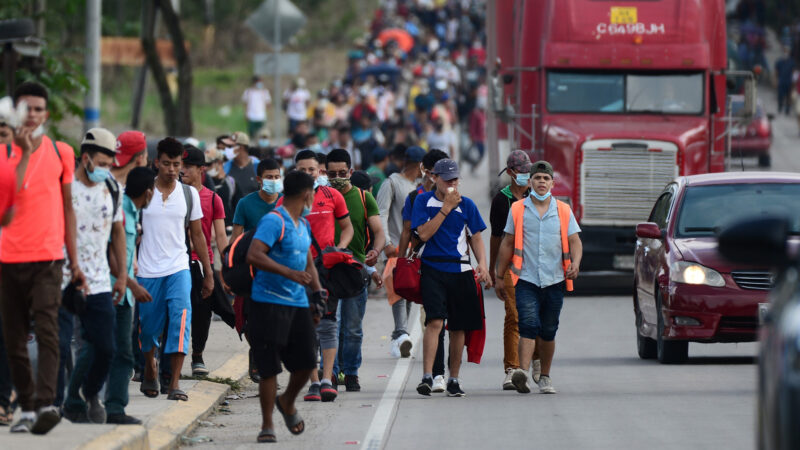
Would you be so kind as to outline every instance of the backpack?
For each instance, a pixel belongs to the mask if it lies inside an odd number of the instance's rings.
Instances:
[[[222,253],[222,277],[225,282],[237,296],[250,298],[255,271],[253,267],[247,263],[247,255],[257,228],[254,228],[239,236],[224,249]],[[280,235],[276,244],[283,240],[285,229],[285,222],[283,216],[278,212],[273,210],[268,214],[276,214],[281,220],[282,226]]]
[[[363,265],[352,258],[352,251],[329,246],[322,250],[312,234],[312,244],[318,253],[314,261],[321,286],[327,290],[330,298],[342,299],[354,297],[362,293],[369,282],[369,276]],[[337,263],[329,268],[325,266],[324,261],[327,254],[342,262]]]
[[[59,161],[63,161],[55,140],[51,139],[51,142],[54,150],[59,159]],[[11,158],[13,151],[12,153],[12,148],[10,144],[6,144],[7,152],[7,158]],[[60,181],[64,182],[63,181],[63,165],[62,168],[62,172],[60,176]]]

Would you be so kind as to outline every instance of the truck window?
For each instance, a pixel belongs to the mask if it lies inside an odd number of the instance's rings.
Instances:
[[[547,108],[549,112],[632,114],[701,114],[704,109],[704,81],[702,73],[677,74],[673,73],[637,74],[623,73],[573,72],[557,72],[553,71],[548,73],[547,80],[548,91]]]

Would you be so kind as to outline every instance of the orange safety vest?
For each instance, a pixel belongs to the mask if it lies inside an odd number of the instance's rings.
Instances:
[[[523,261],[523,223],[525,204],[524,206],[525,199],[514,202],[511,206],[511,214],[515,229],[514,244],[514,249],[511,263],[510,273],[515,286],[518,281],[521,273]],[[560,229],[562,252],[562,264],[565,275],[566,287],[567,291],[573,291],[573,280],[566,279],[566,272],[571,263],[568,239],[567,235],[571,211],[570,206],[559,200],[555,199],[557,203],[557,208],[560,225]]]

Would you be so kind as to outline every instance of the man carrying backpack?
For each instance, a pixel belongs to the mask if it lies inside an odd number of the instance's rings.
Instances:
[[[116,261],[126,261],[125,231],[123,225],[122,199],[119,184],[109,177],[116,153],[116,137],[104,128],[94,128],[87,131],[81,144],[80,166],[75,171],[76,180],[72,192],[72,202],[77,221],[78,263],[87,277],[88,287],[84,291],[86,302],[81,311],[74,311],[80,320],[83,343],[73,369],[69,383],[68,393],[63,405],[64,417],[73,422],[106,423],[106,413],[97,396],[108,375],[115,348],[114,343],[115,307],[126,295],[127,273],[124,267],[116,267],[116,280],[112,288],[108,258],[109,234],[111,238],[111,250]],[[63,285],[67,285],[71,278],[70,273],[65,271]]]
[[[169,325],[162,352],[170,355],[172,377],[167,398],[171,400],[188,400],[186,393],[179,389],[180,371],[189,345],[191,318],[191,280],[187,242],[190,236],[192,248],[206,249],[207,245],[202,229],[201,220],[203,216],[199,195],[195,189],[179,182],[178,177],[182,167],[183,145],[174,138],[168,137],[158,143],[156,165],[158,173],[156,179],[153,200],[142,212],[142,236],[138,258],[138,281],[152,296],[153,302],[140,304],[141,349],[145,357],[144,373],[140,389],[146,396],[153,398],[159,395],[156,361],[154,355],[166,321]],[[213,273],[207,251],[199,251],[197,255],[201,263],[203,272],[202,297],[208,297],[214,289]]]

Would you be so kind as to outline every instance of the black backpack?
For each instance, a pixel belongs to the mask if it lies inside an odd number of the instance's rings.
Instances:
[[[328,291],[329,297],[339,299],[355,297],[357,295],[361,294],[369,282],[369,276],[364,266],[360,263],[354,260],[353,264],[339,263],[329,269],[324,266],[323,261],[323,254],[336,253],[336,252],[348,254],[352,257],[352,251],[345,249],[341,249],[329,246],[322,250],[312,234],[312,244],[316,250],[317,255],[314,261],[322,287]]]
[[[243,297],[251,297],[252,285],[255,273],[255,269],[247,263],[247,254],[256,231],[256,227],[239,236],[224,249],[222,253],[222,269],[221,271],[224,282],[228,285],[235,295]],[[281,214],[275,211],[271,211],[270,214],[276,214],[281,218],[282,224],[281,234],[276,244],[283,239],[285,230],[285,223]]]

